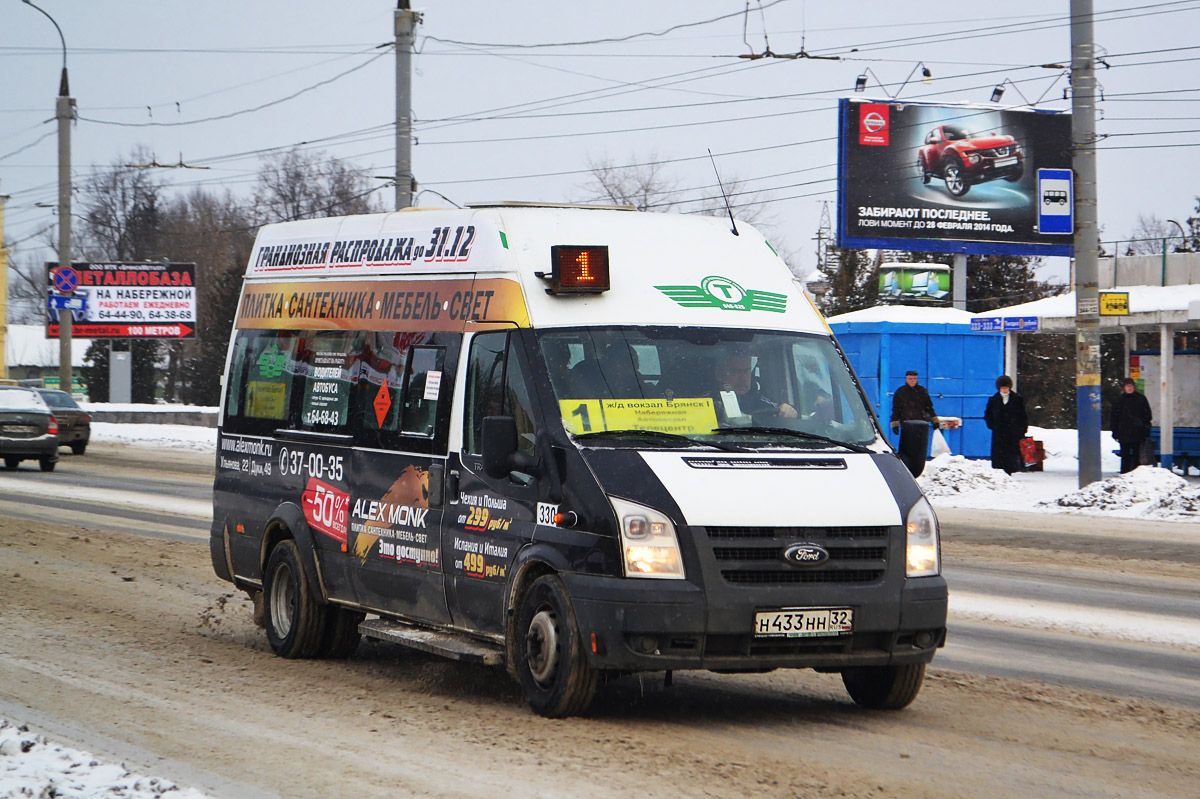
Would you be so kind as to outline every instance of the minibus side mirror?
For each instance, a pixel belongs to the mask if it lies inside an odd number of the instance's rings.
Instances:
[[[489,416],[482,419],[482,464],[486,475],[496,479],[506,477],[511,473],[518,448],[515,419],[510,416]]]

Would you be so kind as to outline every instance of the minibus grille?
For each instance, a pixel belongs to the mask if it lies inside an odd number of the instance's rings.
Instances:
[[[702,527],[724,582],[734,585],[844,584],[867,584],[882,581],[887,571],[889,535],[901,533],[902,528],[883,526],[857,527]],[[783,551],[795,543],[817,544],[829,553],[828,561],[814,566],[796,566],[784,560]]]

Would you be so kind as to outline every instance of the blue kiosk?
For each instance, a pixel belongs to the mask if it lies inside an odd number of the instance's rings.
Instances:
[[[906,370],[917,370],[920,382],[929,390],[937,415],[962,418],[962,428],[943,431],[953,453],[972,458],[989,458],[992,437],[982,417],[989,397],[995,393],[995,380],[1004,369],[1004,333],[970,332],[972,313],[948,307],[880,306],[830,317],[827,321],[858,376],[875,411],[882,422],[894,447],[899,437],[888,428],[892,394],[905,380]]]

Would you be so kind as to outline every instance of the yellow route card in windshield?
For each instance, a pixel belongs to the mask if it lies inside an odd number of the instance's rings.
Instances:
[[[634,399],[590,400],[576,399],[560,400],[560,410],[566,429],[573,434],[617,430],[639,429],[684,435],[708,434],[718,425],[712,398],[662,399]]]

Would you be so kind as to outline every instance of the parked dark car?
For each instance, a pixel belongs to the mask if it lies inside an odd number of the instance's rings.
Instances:
[[[930,130],[918,153],[917,172],[923,183],[928,184],[932,176],[940,176],[944,181],[948,192],[956,198],[965,195],[972,185],[1000,178],[1010,182],[1019,181],[1023,175],[1024,154],[1013,136],[996,132],[974,133],[957,125],[943,125]]]
[[[0,454],[7,469],[12,470],[17,468],[22,460],[37,459],[42,471],[53,471],[58,460],[58,422],[48,406],[35,389],[13,386],[0,386]]]
[[[90,415],[82,409],[68,393],[60,390],[38,388],[38,392],[47,404],[58,421],[59,429],[59,446],[69,446],[74,455],[83,455],[90,440]]]

